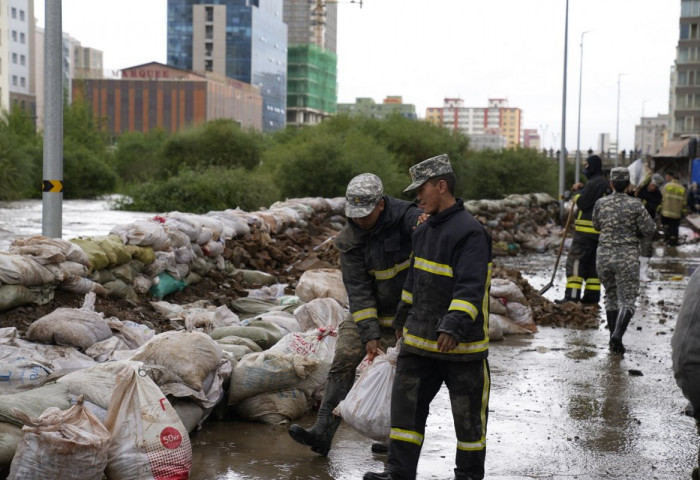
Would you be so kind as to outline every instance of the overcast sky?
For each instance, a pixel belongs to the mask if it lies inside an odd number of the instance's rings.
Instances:
[[[564,50],[565,0],[364,0],[361,8],[358,1],[338,0],[338,102],[354,102],[356,97],[370,97],[379,103],[388,95],[401,95],[405,103],[415,104],[419,118],[425,116],[425,108],[442,106],[444,98],[462,97],[466,106],[485,107],[489,98],[507,98],[511,107],[523,109],[523,127],[538,129],[545,147],[561,147]],[[596,148],[599,133],[609,133],[614,142],[619,124],[620,150],[634,147],[634,127],[641,117],[668,113],[670,73],[678,40],[680,0],[569,0],[569,31],[566,133],[566,146],[571,151],[576,149],[578,120],[581,37],[584,32],[581,120],[580,149]],[[63,0],[63,30],[85,45],[104,51],[104,68],[115,70],[152,61],[166,62],[167,0]],[[35,12],[39,26],[44,26],[44,0],[35,0]]]

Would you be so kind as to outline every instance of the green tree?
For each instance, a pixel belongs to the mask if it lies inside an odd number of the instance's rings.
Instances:
[[[104,159],[104,155],[100,156],[82,144],[77,144],[74,140],[66,139],[64,146],[63,169],[64,199],[81,199],[96,198],[105,194],[114,192],[117,182],[117,175],[108,163]]]
[[[0,178],[4,187],[0,190],[0,200],[14,200],[35,197],[40,195],[41,175],[41,148],[40,137],[36,134],[33,120],[26,111],[20,108],[13,108],[11,112],[3,112],[0,116]]]
[[[133,132],[122,134],[118,139],[110,157],[110,162],[123,185],[136,182],[142,182],[157,179],[166,168],[163,153],[164,146],[169,137],[163,130],[152,130],[147,133]]]

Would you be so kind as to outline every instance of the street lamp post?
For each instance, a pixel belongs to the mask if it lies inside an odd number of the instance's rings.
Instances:
[[[577,140],[576,154],[575,167],[575,183],[579,183],[580,177],[580,167],[581,163],[580,142],[581,120],[581,109],[582,87],[582,77],[583,55],[583,45],[584,35],[589,31],[585,31],[581,33],[580,54],[580,68],[579,87],[578,110],[578,117]]]
[[[619,141],[620,143],[619,134],[619,121],[620,99],[620,81],[621,77],[625,73],[618,73],[618,81],[617,104],[617,108],[616,131],[616,142],[615,153],[614,166],[617,167],[618,165],[619,151]]]
[[[563,217],[564,207],[564,192],[565,170],[566,148],[565,138],[566,136],[566,102],[567,80],[567,64],[568,42],[568,23],[569,1],[567,0],[566,3],[565,28],[564,55],[563,82],[562,109],[562,120],[561,141],[561,145],[559,163],[559,191],[560,217]]]

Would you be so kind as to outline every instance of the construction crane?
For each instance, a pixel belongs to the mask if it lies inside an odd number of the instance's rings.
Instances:
[[[347,3],[354,4],[358,3],[361,9],[363,4],[363,0],[309,0],[309,4],[311,5],[311,25],[313,29],[314,37],[314,43],[322,48],[324,44],[326,22],[326,8],[328,4],[338,4]]]

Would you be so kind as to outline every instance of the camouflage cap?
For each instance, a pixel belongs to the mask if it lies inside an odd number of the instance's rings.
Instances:
[[[664,182],[664,178],[661,174],[657,173],[655,173],[654,175],[653,173],[650,183],[651,183],[658,187],[662,186]]]
[[[453,173],[453,171],[447,154],[443,154],[438,156],[427,159],[411,167],[409,170],[411,176],[412,182],[403,192],[409,192],[417,189],[431,178],[446,174]]]
[[[376,175],[369,173],[363,173],[353,178],[349,183],[346,190],[346,196],[345,213],[348,218],[360,218],[368,216],[379,202],[383,195],[383,185],[381,179]]]
[[[610,175],[610,180],[614,182],[619,181],[630,181],[630,173],[628,167],[616,167],[611,170]]]

